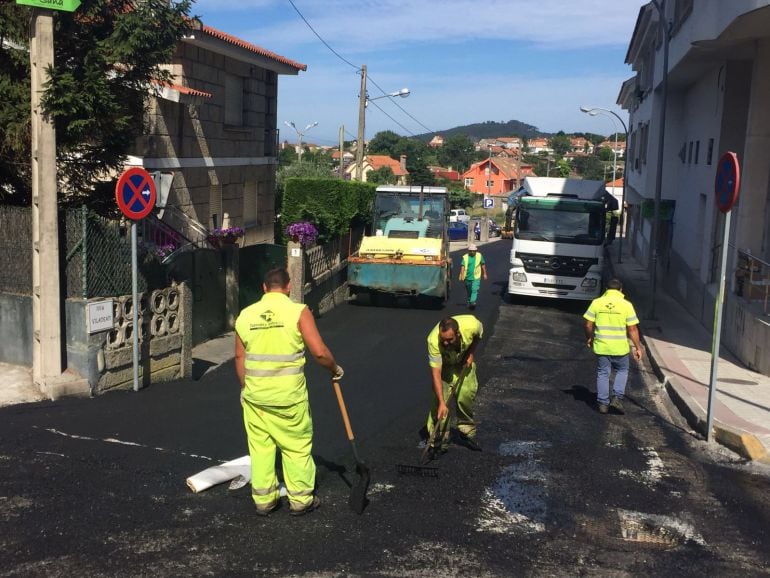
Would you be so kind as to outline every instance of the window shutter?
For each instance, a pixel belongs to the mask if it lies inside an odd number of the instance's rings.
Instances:
[[[243,189],[243,222],[245,227],[248,227],[256,225],[258,221],[257,216],[257,183],[253,181],[249,182],[245,182]]]

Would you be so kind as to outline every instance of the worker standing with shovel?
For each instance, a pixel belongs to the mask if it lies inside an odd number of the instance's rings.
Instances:
[[[320,365],[330,372],[333,380],[340,380],[344,374],[321,337],[312,314],[305,305],[292,302],[289,298],[290,280],[286,269],[278,268],[267,272],[263,284],[264,296],[256,303],[244,309],[236,320],[235,368],[241,387],[241,400],[252,468],[252,497],[259,515],[266,516],[279,505],[279,485],[275,470],[276,448],[281,452],[284,479],[291,515],[304,515],[319,507],[320,499],[314,495],[316,467],[311,454],[313,429],[304,371],[306,347]]]
[[[449,442],[449,411],[447,402],[450,392],[456,397],[457,407],[457,426],[467,447],[475,451],[481,451],[481,447],[476,440],[476,425],[474,419],[474,406],[478,385],[474,355],[483,334],[483,325],[474,315],[457,315],[442,319],[432,330],[427,339],[429,364],[431,372],[434,395],[434,402],[427,421],[428,432],[436,433],[434,428],[438,428],[441,435],[430,435],[434,445],[428,449],[432,457],[437,457],[447,451]]]

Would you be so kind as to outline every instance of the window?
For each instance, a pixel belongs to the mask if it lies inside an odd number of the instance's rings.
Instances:
[[[692,163],[693,155],[693,141],[689,141],[687,163],[690,164]]]
[[[244,182],[243,189],[243,222],[246,227],[252,226],[258,224],[257,213],[257,185],[255,181]]]
[[[707,152],[707,156],[706,161],[707,165],[712,165],[713,152],[714,144],[714,140],[715,139],[711,138],[709,140]]]
[[[243,126],[244,88],[244,78],[228,74],[225,79],[225,116],[224,121],[225,125],[234,126]]]
[[[468,187],[472,187],[474,183],[474,179],[471,177],[466,177],[465,180],[465,186]]]
[[[640,154],[639,156],[642,164],[647,164],[647,151],[648,141],[649,123],[646,123],[641,126],[640,149]]]
[[[694,164],[696,164],[696,166],[699,162],[699,158],[700,142],[699,140],[695,142],[695,147]]]
[[[486,181],[486,185],[489,189],[490,188],[494,186],[494,181],[492,180],[488,180]]]

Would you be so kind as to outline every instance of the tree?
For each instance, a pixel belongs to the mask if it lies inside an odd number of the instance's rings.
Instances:
[[[461,134],[455,134],[446,139],[443,146],[438,149],[437,155],[438,163],[445,167],[451,167],[462,173],[467,170],[474,161],[475,153],[475,148],[474,144],[467,135]]]
[[[609,161],[613,160],[614,156],[612,149],[606,147],[602,147],[598,149],[596,155],[603,161]]]
[[[279,166],[288,166],[297,161],[298,157],[295,147],[291,146],[287,146],[280,150],[279,155]]]
[[[366,176],[367,182],[375,184],[396,184],[397,180],[391,168],[387,166],[385,166],[378,169],[368,172]]]
[[[60,192],[70,201],[85,200],[94,201],[93,195],[112,202],[113,185],[105,178],[123,168],[126,155],[142,130],[145,109],[150,91],[161,83],[170,81],[171,73],[160,66],[171,61],[180,38],[189,31],[191,1],[143,0],[85,0],[75,13],[57,12],[54,64],[42,101],[43,110],[53,120],[57,133],[57,160]],[[0,139],[0,199],[5,202],[28,204],[31,196],[30,151],[30,80],[28,42],[29,8],[4,1],[0,6],[0,37],[7,41],[0,46],[0,94],[0,125],[5,129]]]
[[[552,136],[549,142],[550,146],[558,157],[564,156],[571,148],[571,142],[570,138],[563,133]]]
[[[380,154],[389,156],[397,160],[399,145],[404,138],[392,131],[383,131],[376,134],[370,141],[367,147],[367,154]]]

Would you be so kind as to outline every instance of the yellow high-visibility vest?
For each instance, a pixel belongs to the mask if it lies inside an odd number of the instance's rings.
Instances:
[[[628,354],[630,350],[627,335],[627,327],[638,324],[639,320],[632,304],[625,299],[622,292],[609,288],[601,297],[594,299],[583,317],[594,323],[593,352],[599,355],[607,355],[620,356]]]
[[[244,309],[236,320],[235,329],[245,346],[245,387],[243,393],[244,399],[256,405],[275,406],[288,406],[307,400],[307,391],[304,373],[305,357],[305,345],[297,324],[305,305],[292,302],[289,297],[279,292],[268,292],[256,303]]]
[[[472,315],[456,315],[452,318],[457,321],[461,339],[459,351],[448,350],[440,345],[439,339],[440,335],[440,324],[436,325],[428,336],[427,341],[429,362],[429,366],[435,368],[441,367],[444,365],[457,365],[461,362],[464,355],[474,338],[483,336],[483,325],[477,318]]]
[[[482,267],[485,263],[483,256],[480,252],[476,252],[474,261],[474,265],[471,277],[473,280],[477,280],[481,279],[482,275]],[[469,267],[470,255],[466,253],[462,258],[461,264],[465,269],[465,278],[468,278],[470,272]]]

